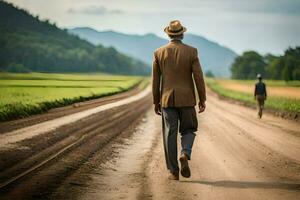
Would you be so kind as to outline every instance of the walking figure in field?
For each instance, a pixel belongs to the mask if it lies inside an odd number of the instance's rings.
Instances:
[[[182,176],[188,178],[191,174],[188,162],[191,158],[191,153],[196,131],[198,127],[198,124],[195,107],[196,103],[193,78],[194,79],[199,98],[199,113],[204,112],[206,105],[205,106],[206,97],[205,86],[202,72],[198,57],[197,49],[182,43],[183,35],[186,30],[178,20],[173,20],[164,30],[170,39],[169,43],[155,50],[154,54],[152,74],[152,84],[153,98],[156,114],[162,115],[163,140],[165,156],[167,167],[170,172],[169,179],[174,180],[179,180],[179,171],[177,149],[177,140],[178,128],[181,135],[181,155],[179,160],[181,165],[181,171]]]
[[[258,107],[258,117],[261,118],[264,106],[264,101],[266,100],[267,96],[266,86],[265,83],[262,82],[262,78],[261,74],[258,74],[257,77],[258,81],[255,85],[254,98],[256,99]]]

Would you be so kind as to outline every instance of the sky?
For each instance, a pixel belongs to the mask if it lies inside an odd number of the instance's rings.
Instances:
[[[39,15],[41,19],[48,19],[62,28],[85,27],[90,27],[100,31],[107,30],[112,30],[125,33],[138,34],[154,33],[162,37],[166,37],[163,31],[164,27],[168,25],[169,21],[176,19],[180,20],[187,29],[187,32],[203,36],[222,45],[230,48],[240,54],[247,50],[255,50],[262,54],[271,53],[278,55],[283,53],[286,48],[300,45],[300,0],[189,0],[7,0],[35,15]]]

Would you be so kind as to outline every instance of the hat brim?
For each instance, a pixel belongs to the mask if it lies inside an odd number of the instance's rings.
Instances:
[[[185,33],[187,29],[184,27],[181,28],[183,29],[177,32],[170,32],[169,30],[169,26],[168,26],[164,28],[164,32],[169,35],[180,35],[184,33],[184,31]]]

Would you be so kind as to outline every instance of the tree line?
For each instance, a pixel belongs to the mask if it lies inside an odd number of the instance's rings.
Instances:
[[[293,48],[286,49],[283,55],[277,56],[270,54],[263,56],[258,53],[254,51],[245,51],[242,55],[237,57],[232,65],[231,70],[232,74],[232,78],[239,79],[254,79],[259,72],[263,77],[269,79],[290,81],[295,80],[300,80],[300,46]]]
[[[52,24],[47,20],[41,21],[38,16],[34,17],[24,10],[17,8],[12,4],[0,1],[0,64],[0,70],[4,71],[19,72],[33,71],[44,72],[103,72],[119,74],[142,75],[150,74],[150,69],[148,65],[138,60],[134,59],[119,52],[113,48],[107,48],[100,45],[96,46],[74,35],[69,34],[67,30],[63,30]]]

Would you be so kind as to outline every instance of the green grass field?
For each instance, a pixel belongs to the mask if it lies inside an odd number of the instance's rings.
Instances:
[[[221,85],[222,81],[218,81],[218,79],[206,78],[206,81],[207,85],[210,89],[218,94],[223,97],[243,102],[249,105],[256,105],[256,101],[254,99],[252,91],[251,92],[247,91],[243,92],[231,89],[226,88]],[[283,96],[271,96],[269,95],[266,102],[265,103],[265,107],[271,109],[296,113],[300,113],[300,100],[295,98],[290,98],[287,96],[281,95]],[[287,86],[291,87],[299,87],[299,81],[285,83],[284,81],[277,81],[271,80],[273,81],[266,81],[267,86],[267,90],[272,88],[273,87],[283,87]],[[232,80],[231,82],[235,84],[237,83],[240,84],[249,84],[253,85],[254,81],[250,81]],[[225,81],[229,81],[231,80],[227,80]]]
[[[0,73],[0,121],[5,121],[13,119],[25,117],[30,115],[44,112],[52,108],[68,105],[77,102],[103,97],[125,91],[141,82],[145,78],[133,76],[121,76],[102,74],[55,74],[33,73],[16,74],[8,73]]]

